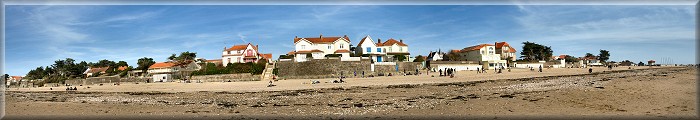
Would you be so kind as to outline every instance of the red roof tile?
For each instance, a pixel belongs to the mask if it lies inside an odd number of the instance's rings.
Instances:
[[[206,60],[206,62],[222,62],[222,59],[215,59],[213,60]]]
[[[10,76],[12,79],[16,80],[20,80],[24,77],[18,76]]]
[[[348,50],[343,49],[339,50],[337,50],[333,53],[347,53],[351,52]]]
[[[91,68],[85,73],[95,73],[104,72],[110,67],[93,67],[95,68]]]
[[[308,50],[298,51],[295,53],[303,53],[301,54],[306,53],[310,53],[319,52],[323,52],[323,51],[316,49],[312,50]]]
[[[291,51],[286,54],[288,55],[294,55],[295,53],[295,51]]]
[[[471,51],[478,50],[486,46],[495,46],[491,44],[479,44],[481,45],[471,46],[463,49],[462,52],[466,52]]]
[[[348,42],[350,42],[349,36],[348,38],[346,34],[345,36],[341,37],[327,37],[319,36],[317,39],[316,37],[312,38],[296,38],[294,39],[294,43],[296,43],[300,40],[304,39],[312,43],[330,43],[334,42],[338,40],[342,40],[339,38],[343,38]]]
[[[252,46],[253,49],[257,51],[258,50],[257,46],[255,46],[250,43],[243,45],[235,45],[223,51],[230,51],[239,50],[243,50],[247,49],[248,45]]]
[[[265,59],[272,59],[272,54],[262,54],[261,56]]]
[[[395,40],[392,38],[388,39],[390,40],[384,41],[386,42],[379,44],[381,43],[377,43],[377,46],[389,46],[394,44],[398,44],[400,46],[409,46],[399,41]]]
[[[122,71],[127,69],[129,67],[127,66],[121,66],[117,68],[119,69],[118,70]]]
[[[156,63],[150,66],[149,69],[158,68],[167,68],[171,67],[176,66],[176,64],[171,62],[158,62],[160,63]]]

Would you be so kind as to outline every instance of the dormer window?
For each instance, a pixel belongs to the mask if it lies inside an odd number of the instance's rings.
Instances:
[[[344,48],[344,44],[340,44],[339,48],[342,48],[340,49]]]
[[[301,49],[306,49],[305,46],[307,45],[301,45]]]

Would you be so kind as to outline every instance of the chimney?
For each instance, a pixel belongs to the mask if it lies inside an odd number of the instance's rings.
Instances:
[[[320,38],[322,39],[322,34],[320,34]]]
[[[225,51],[227,47],[224,47],[223,51],[224,50]]]
[[[258,45],[254,46],[258,49],[259,49]]]
[[[381,39],[378,39],[377,42],[380,43],[381,43]]]
[[[404,40],[400,39],[400,42],[403,43],[403,41]]]

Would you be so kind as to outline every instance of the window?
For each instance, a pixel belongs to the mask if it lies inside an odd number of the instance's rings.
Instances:
[[[377,48],[377,52],[382,52],[381,49],[382,48]]]
[[[368,53],[371,52],[371,48],[369,47],[367,47],[366,50]]]
[[[399,52],[403,52],[403,48],[402,50],[403,47],[398,47],[400,48],[399,51]]]
[[[392,48],[390,48],[389,47],[388,52],[392,52]]]
[[[344,48],[344,44],[340,44],[339,48],[342,48],[340,49]]]
[[[301,49],[306,49],[305,46],[307,45],[301,45]]]
[[[232,63],[231,58],[228,58],[228,62],[226,63]]]
[[[327,48],[330,49],[333,47],[330,45],[328,45]]]
[[[236,51],[238,55],[239,54],[242,52],[239,50]]]
[[[227,51],[229,55],[230,53],[231,55],[231,51]]]

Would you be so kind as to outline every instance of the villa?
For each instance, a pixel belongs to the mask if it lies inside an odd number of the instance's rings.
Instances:
[[[152,75],[153,81],[164,82],[172,81],[173,77],[176,77],[181,74],[178,72],[185,71],[193,71],[201,69],[201,66],[200,66],[194,62],[190,61],[182,64],[177,64],[174,62],[159,62],[152,65],[148,68],[148,74]]]
[[[397,56],[404,56],[405,60],[399,62],[404,62],[409,61],[410,55],[409,57],[410,54],[408,50],[408,45],[403,42],[403,40],[398,40],[400,41],[395,40],[392,38],[383,43],[382,43],[380,39],[379,38],[376,44],[376,47],[380,47],[384,49],[382,49],[386,54],[386,58],[393,61],[398,61]]]
[[[222,53],[222,62],[223,66],[227,66],[228,63],[242,63],[253,62],[255,63],[262,59],[266,59],[269,63],[271,60],[271,54],[263,54],[259,53],[259,49],[258,45],[253,46],[251,43],[249,43],[245,45],[235,45],[229,48],[224,47],[224,49]]]
[[[503,55],[497,53],[496,45],[488,44],[481,44],[479,45],[478,45],[467,47],[461,50],[453,50],[453,52],[457,52],[459,56],[460,60],[471,61],[477,62],[482,65],[483,65],[484,68],[492,68],[509,67],[507,60],[502,59],[502,57],[505,57],[510,55],[501,56]],[[507,52],[500,51],[502,52],[500,53],[504,53],[508,54],[516,52],[511,48],[513,47],[505,46],[508,44],[505,44],[500,47],[508,47]],[[511,53],[511,49],[513,50]]]
[[[91,77],[93,74],[97,74],[97,73],[101,74],[105,74],[106,72],[109,68],[110,67],[91,67],[89,68],[85,71],[82,73],[86,75],[86,79],[87,77]]]
[[[336,55],[342,57],[349,57],[351,40],[345,35],[341,37],[324,37],[322,34],[318,37],[302,38],[296,37],[293,39],[295,47],[295,50],[289,53],[294,55],[294,61],[299,62],[307,61],[310,59],[323,59],[329,55]]]

